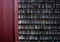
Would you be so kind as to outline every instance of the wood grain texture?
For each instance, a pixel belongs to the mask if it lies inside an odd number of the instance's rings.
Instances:
[[[0,42],[4,42],[4,37],[3,32],[4,34],[3,29],[4,29],[3,26],[3,0],[0,0]]]
[[[14,12],[13,9],[14,11],[13,7],[14,1],[12,0],[0,0],[0,42],[14,42],[14,34],[13,36],[14,32],[14,26],[13,24],[14,20],[13,22],[14,15],[13,17]]]

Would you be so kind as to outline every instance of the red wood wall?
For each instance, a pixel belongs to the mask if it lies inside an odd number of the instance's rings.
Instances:
[[[17,3],[17,0],[0,0],[0,42],[18,42],[18,34],[17,25],[18,27],[17,22],[18,18],[16,17],[19,16],[15,14],[19,13],[17,11],[17,5],[16,7]]]
[[[14,27],[15,37],[14,35],[15,39],[15,40],[13,41],[18,42],[18,0],[14,0]]]

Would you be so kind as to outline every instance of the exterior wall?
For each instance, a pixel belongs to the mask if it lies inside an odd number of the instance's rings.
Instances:
[[[15,35],[14,28],[14,21],[13,23],[14,19],[14,10],[13,12],[14,8],[13,9],[14,5],[14,0],[0,0],[0,42],[16,42],[13,40],[15,40],[15,36],[13,35]],[[18,41],[17,40],[17,42],[18,42]]]

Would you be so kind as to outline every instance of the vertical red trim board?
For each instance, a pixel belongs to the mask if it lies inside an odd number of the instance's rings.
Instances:
[[[14,0],[14,22],[15,34],[15,42],[18,42],[18,0]]]

